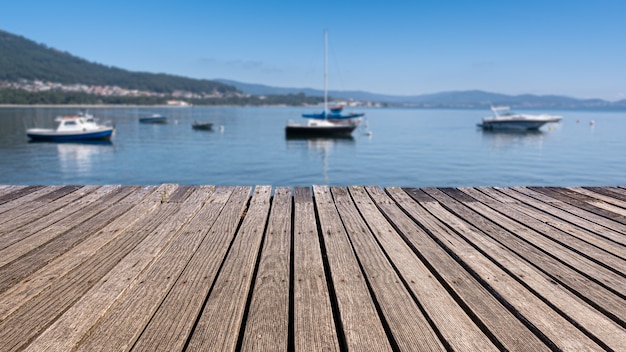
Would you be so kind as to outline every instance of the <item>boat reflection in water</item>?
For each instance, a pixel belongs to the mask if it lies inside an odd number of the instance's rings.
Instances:
[[[56,143],[56,145],[60,166],[63,172],[78,174],[91,173],[102,167],[105,162],[100,159],[103,154],[109,154],[114,152],[113,143],[109,141],[91,141],[89,142]]]
[[[297,136],[287,137],[286,140],[288,149],[299,149],[304,151],[313,158],[317,160],[319,158],[322,162],[322,170],[323,182],[326,184],[330,184],[329,171],[329,157],[336,148],[342,148],[347,146],[351,147],[355,145],[355,139],[350,135],[347,136],[326,138],[317,137],[317,138]],[[307,172],[311,172],[310,167],[307,167]]]
[[[542,147],[544,142],[548,137],[550,133],[539,130],[482,130],[482,135],[483,141],[498,149],[510,147],[522,146],[531,147]]]

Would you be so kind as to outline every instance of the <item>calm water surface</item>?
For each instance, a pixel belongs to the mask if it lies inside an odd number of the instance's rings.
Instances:
[[[76,108],[0,108],[0,184],[135,184],[139,185],[169,183],[185,184],[300,186],[314,184],[404,186],[428,187],[543,185],[567,186],[582,185],[626,185],[626,112],[588,111],[549,111],[563,116],[563,123],[542,127],[541,132],[525,134],[484,132],[475,126],[488,111],[476,110],[388,109],[358,109],[367,115],[363,128],[354,132],[352,139],[311,139],[289,140],[285,138],[284,127],[288,119],[299,120],[301,114],[318,109],[300,108],[193,107],[189,108],[89,108],[90,112],[103,121],[108,120],[115,124],[117,132],[110,144],[52,143],[30,143],[25,134],[26,127],[54,127],[54,116],[77,113]],[[167,125],[138,124],[138,117],[160,112],[170,118]],[[214,131],[196,131],[191,128],[193,120],[214,122]]]

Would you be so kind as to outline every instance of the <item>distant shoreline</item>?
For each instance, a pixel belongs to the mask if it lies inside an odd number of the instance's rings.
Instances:
[[[27,108],[31,107],[44,108],[52,108],[56,107],[67,108],[117,108],[140,107],[148,107],[171,108],[183,108],[194,107],[192,106],[183,106],[161,105],[138,105],[116,104],[56,104],[0,104],[0,108],[12,107],[13,108]]]
[[[5,108],[70,108],[79,109],[102,108],[108,108],[112,109],[119,108],[168,108],[172,109],[193,108],[222,107],[257,108],[324,108],[316,105],[304,106],[293,106],[281,104],[275,105],[194,105],[184,106],[162,105],[141,105],[119,104],[21,104],[0,104],[0,109]],[[626,107],[551,107],[514,107],[515,110],[542,110],[551,111],[555,110],[576,111],[608,111],[621,112],[626,111]],[[412,106],[388,106],[386,107],[359,107],[354,109],[408,109],[431,110],[485,110],[485,107],[454,107],[438,106],[434,107]]]

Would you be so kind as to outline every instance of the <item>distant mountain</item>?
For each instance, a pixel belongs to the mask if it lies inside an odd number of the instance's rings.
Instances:
[[[89,61],[19,36],[0,30],[0,81],[15,82],[22,80],[33,81],[37,80],[65,84],[77,84],[99,86],[117,86],[125,89],[169,94],[179,91],[197,94],[206,94],[222,97],[239,97],[235,104],[252,104],[269,103],[268,99],[259,99],[258,96],[274,95],[279,100],[274,100],[274,104],[309,104],[320,99],[308,99],[308,97],[323,97],[323,91],[309,88],[280,88],[257,84],[251,84],[223,79],[213,80],[195,79],[161,73],[134,72]],[[448,92],[410,96],[385,95],[360,91],[337,91],[333,90],[328,92],[333,99],[362,101],[401,106],[419,107],[464,108],[483,108],[490,104],[532,108],[626,108],[626,100],[610,102],[599,99],[577,99],[568,97],[551,95],[542,96],[529,94],[512,96],[475,90]],[[253,96],[241,97],[240,92]],[[296,96],[302,92],[306,97]],[[16,101],[10,98],[5,101]]]
[[[275,87],[259,84],[254,84],[244,83],[232,80],[224,79],[214,79],[214,81],[230,85],[235,87],[244,94],[261,95],[278,95],[297,94],[302,93],[308,96],[323,96],[323,90],[308,88],[287,88]],[[338,99],[385,102],[392,102],[401,97],[358,91],[341,91],[331,90],[327,93],[333,98]]]
[[[366,101],[408,106],[423,107],[458,108],[484,108],[490,104],[497,105],[506,105],[519,108],[626,108],[626,100],[611,102],[599,99],[578,99],[569,97],[552,95],[533,95],[529,94],[519,95],[508,95],[475,90],[468,91],[454,91],[412,96],[401,96],[387,95],[357,91],[329,91],[329,96],[335,99]],[[215,79],[215,81],[233,86],[245,94],[261,95],[290,94],[304,93],[308,96],[322,96],[324,91],[310,88],[281,88],[258,84],[250,84],[224,79]]]
[[[194,79],[167,74],[157,74],[141,72],[133,72],[118,68],[90,62],[72,55],[8,32],[0,30],[0,81],[16,82],[21,79],[47,81],[64,84],[75,84],[111,86],[162,93],[171,93],[175,91],[183,91],[195,93],[209,93],[218,92],[226,95],[237,92],[235,87],[214,81]]]

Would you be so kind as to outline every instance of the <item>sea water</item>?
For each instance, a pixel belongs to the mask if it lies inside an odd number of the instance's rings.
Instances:
[[[24,130],[34,127],[54,127],[55,116],[78,113],[78,108],[9,107],[0,109],[0,184],[26,185],[81,184],[157,185],[164,183],[182,184],[304,186],[315,184],[429,187],[486,186],[559,186],[626,185],[626,111],[561,110],[557,111],[523,111],[527,113],[549,113],[563,116],[563,122],[544,126],[536,133],[486,132],[476,126],[484,116],[489,116],[489,110],[443,109],[364,108],[352,110],[366,113],[366,117],[350,139],[286,139],[284,128],[288,120],[301,120],[301,114],[320,110],[313,108],[278,107],[121,107],[87,108],[102,122],[107,121],[115,125],[116,133],[110,143],[71,143],[29,142]],[[138,118],[157,113],[168,116],[168,124],[140,124]],[[191,128],[193,121],[213,122],[213,131],[198,131]]]

